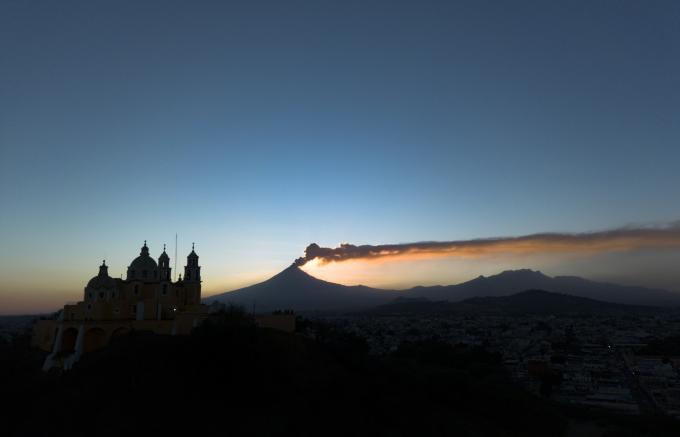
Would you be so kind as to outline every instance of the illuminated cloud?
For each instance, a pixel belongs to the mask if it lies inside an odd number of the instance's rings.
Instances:
[[[321,247],[314,242],[305,249],[305,256],[297,259],[294,263],[299,267],[314,259],[321,264],[358,259],[367,260],[374,260],[390,258],[481,257],[499,254],[581,253],[593,254],[620,251],[629,251],[641,249],[657,249],[680,248],[680,221],[661,227],[630,227],[613,230],[584,233],[544,233],[513,237],[505,237],[439,242],[424,242],[378,245],[364,245],[358,246],[346,243],[334,248]]]

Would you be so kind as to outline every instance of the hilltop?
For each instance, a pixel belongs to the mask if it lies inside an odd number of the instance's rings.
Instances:
[[[555,293],[542,290],[528,290],[508,296],[496,296],[474,297],[458,302],[435,301],[411,299],[405,300],[396,300],[392,303],[380,306],[370,310],[375,314],[435,313],[440,314],[462,313],[481,314],[501,314],[505,315],[522,314],[551,315],[590,315],[601,316],[646,315],[657,314],[665,309],[657,307],[613,303],[559,293]]]

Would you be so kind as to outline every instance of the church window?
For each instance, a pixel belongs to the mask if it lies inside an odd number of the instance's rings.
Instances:
[[[147,272],[148,274],[147,270],[143,270],[142,275],[143,278],[146,278],[147,276]]]
[[[187,271],[185,277],[186,280],[189,280],[190,278],[190,273],[191,272]]]
[[[89,292],[88,295],[88,296],[91,300],[92,296],[92,292]]]
[[[102,292],[99,293],[99,298],[102,299],[104,298],[104,293]]]

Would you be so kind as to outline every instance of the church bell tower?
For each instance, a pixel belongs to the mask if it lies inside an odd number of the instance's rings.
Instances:
[[[171,268],[169,264],[170,259],[166,252],[165,244],[164,243],[163,252],[159,257],[158,262],[160,277],[160,281],[171,281]]]
[[[201,297],[201,284],[200,267],[198,263],[199,258],[194,249],[195,245],[192,242],[192,251],[187,257],[187,265],[185,266],[184,281],[184,285],[187,292],[187,303],[192,304],[199,304]]]

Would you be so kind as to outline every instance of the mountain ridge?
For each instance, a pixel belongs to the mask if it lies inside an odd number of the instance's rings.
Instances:
[[[212,296],[203,300],[207,303],[216,301],[236,304],[262,311],[270,311],[278,309],[292,309],[297,311],[328,310],[346,310],[366,308],[385,304],[398,297],[427,299],[431,301],[441,301],[456,302],[475,297],[507,296],[528,290],[542,290],[618,304],[664,306],[680,306],[680,293],[663,290],[593,281],[576,276],[559,276],[551,277],[539,271],[529,269],[507,270],[491,276],[479,276],[469,281],[453,285],[417,286],[404,290],[379,289],[360,285],[347,286],[322,280],[310,275],[293,264],[265,281],[246,287]]]
[[[368,313],[384,315],[405,314],[494,314],[503,315],[521,314],[554,315],[576,314],[581,315],[616,316],[637,314],[642,315],[660,314],[670,309],[659,307],[613,303],[561,293],[532,289],[506,296],[491,296],[475,297],[456,302],[416,301],[412,300],[396,301],[367,310]]]

